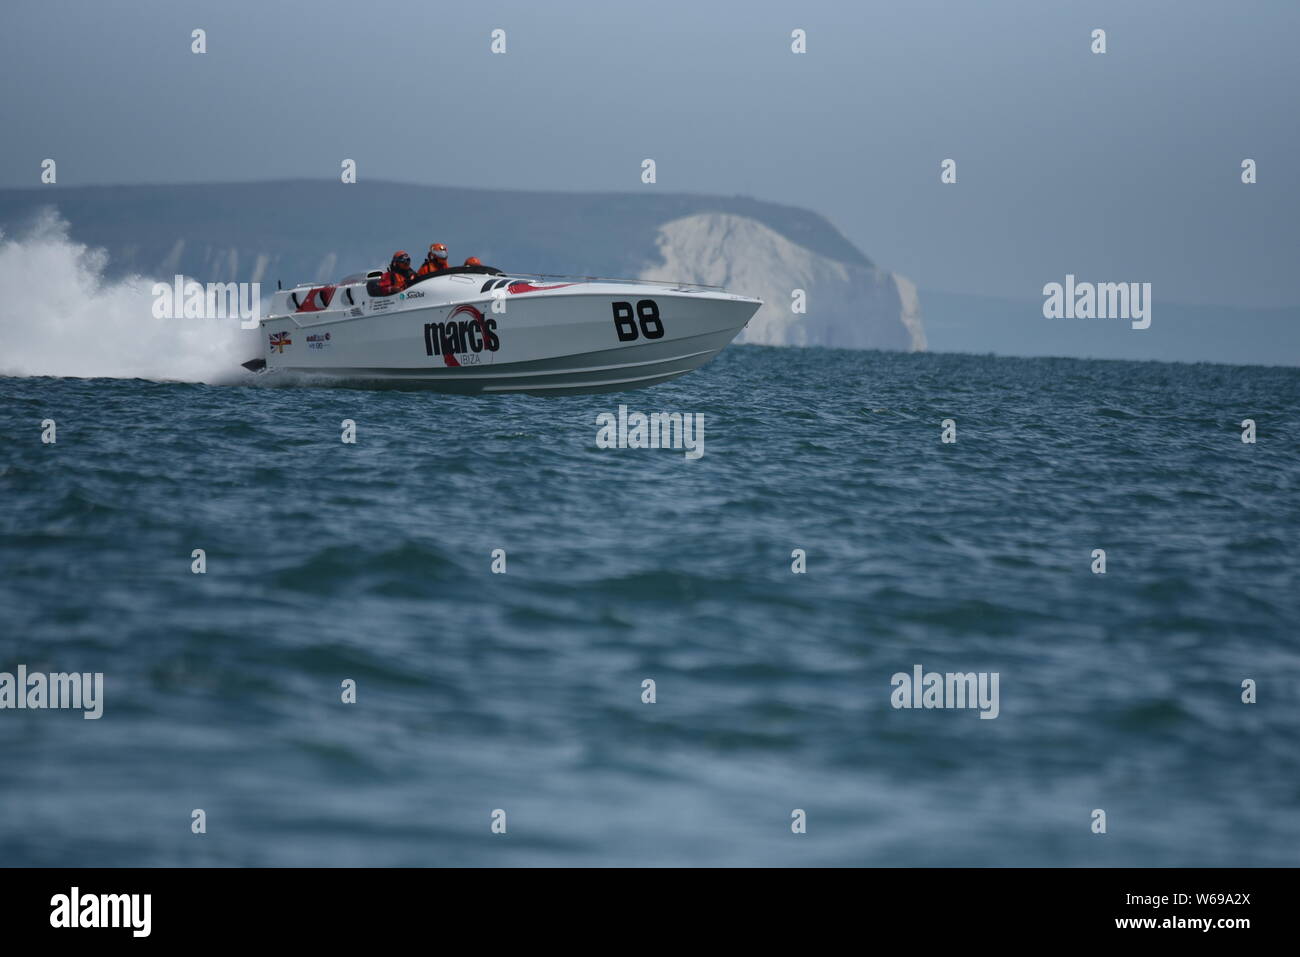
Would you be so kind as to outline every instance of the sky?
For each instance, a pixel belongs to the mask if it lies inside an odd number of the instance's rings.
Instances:
[[[463,187],[740,194],[812,209],[825,216],[870,258],[913,279],[922,290],[1039,300],[1043,285],[1072,273],[1081,280],[1149,282],[1165,302],[1291,307],[1300,243],[1300,1],[1282,0],[1077,2],[1073,0],[889,0],[885,2],[653,2],[387,3],[130,0],[121,3],[6,0],[0,10],[0,186],[39,186],[42,159],[57,159],[59,185],[337,178],[343,158],[356,159],[358,177]],[[1256,160],[1258,183],[1240,183],[1244,158]],[[791,53],[793,29],[806,30],[807,53]],[[955,159],[957,183],[940,183],[940,165]],[[644,158],[656,161],[657,183],[640,182]],[[490,52],[492,30],[505,30],[506,54]],[[207,53],[190,52],[195,28],[206,30]],[[1090,52],[1096,28],[1106,30],[1107,53]]]

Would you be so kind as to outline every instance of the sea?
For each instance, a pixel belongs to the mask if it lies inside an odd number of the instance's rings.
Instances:
[[[215,383],[14,374],[0,379],[0,672],[103,674],[98,719],[76,709],[0,707],[0,866],[197,866],[1295,866],[1300,853],[1300,368],[732,346],[698,372],[644,391],[571,397],[471,397],[278,383],[249,375]],[[702,415],[703,451],[601,446],[598,422],[623,412]],[[946,675],[977,675],[997,704],[979,708],[950,694]],[[942,684],[930,707],[905,682],[933,672]]]

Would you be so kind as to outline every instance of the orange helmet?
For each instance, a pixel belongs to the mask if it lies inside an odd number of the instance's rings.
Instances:
[[[448,254],[446,245],[442,243],[432,243],[429,248],[429,253],[431,257],[441,259],[446,259]]]
[[[410,261],[409,255],[403,250],[399,250],[393,254],[391,262],[395,264],[400,263],[409,265]]]
[[[474,256],[470,256],[465,262],[464,266],[481,266],[482,264],[479,258]]]

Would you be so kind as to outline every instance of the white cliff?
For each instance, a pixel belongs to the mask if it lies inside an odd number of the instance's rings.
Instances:
[[[644,270],[640,278],[721,285],[734,292],[764,299],[764,304],[736,341],[755,344],[922,351],[927,347],[915,286],[908,280],[876,266],[842,262],[815,254],[753,219],[725,213],[700,213],[668,222],[661,227],[656,241],[663,263]],[[805,292],[806,312],[793,312],[795,289]]]

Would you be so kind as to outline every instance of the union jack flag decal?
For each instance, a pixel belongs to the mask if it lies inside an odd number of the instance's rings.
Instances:
[[[269,340],[272,347],[276,348],[279,353],[283,353],[285,346],[292,345],[292,341],[287,331],[270,335]]]

